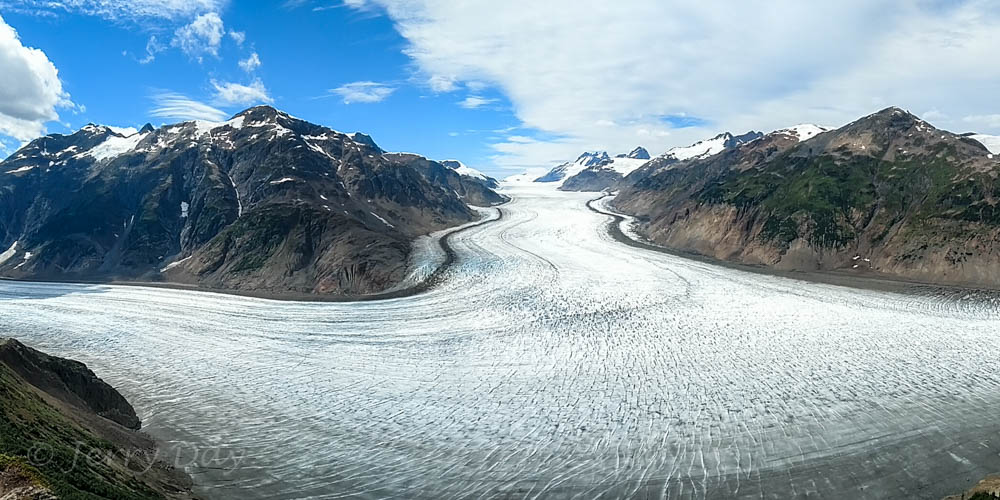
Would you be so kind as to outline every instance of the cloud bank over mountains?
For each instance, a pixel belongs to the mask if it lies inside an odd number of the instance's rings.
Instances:
[[[592,147],[626,152],[637,143],[661,146],[685,144],[719,131],[779,127],[806,121],[835,125],[893,103],[921,114],[939,114],[938,124],[956,129],[997,127],[995,99],[986,98],[1000,92],[1000,65],[995,65],[996,33],[1000,31],[1000,5],[984,0],[903,2],[883,0],[849,0],[833,3],[776,0],[765,3],[696,4],[678,0],[640,0],[582,5],[575,0],[493,2],[489,0],[353,0],[348,6],[385,12],[408,42],[405,53],[411,57],[433,92],[463,91],[466,82],[485,82],[506,95],[524,127],[542,132],[545,139],[496,141],[497,163],[517,168],[560,160]]]

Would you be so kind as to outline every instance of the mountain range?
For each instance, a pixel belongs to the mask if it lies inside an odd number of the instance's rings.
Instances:
[[[681,251],[692,252],[728,261],[791,270],[837,270],[878,274],[928,282],[995,286],[1000,280],[1000,159],[983,144],[991,142],[989,136],[972,137],[944,131],[899,108],[888,108],[832,131],[807,125],[776,131],[716,152],[684,158],[657,157],[613,186],[620,191],[613,203],[618,210],[637,217],[639,233],[656,244]]]
[[[412,240],[421,235],[474,220],[479,216],[470,206],[502,203],[506,199],[492,190],[497,182],[456,162],[436,162],[413,154],[386,154],[367,134],[346,134],[301,120],[267,106],[250,108],[221,123],[193,121],[153,128],[149,124],[136,133],[91,124],[70,135],[55,134],[33,140],[0,164],[0,276],[16,279],[169,282],[207,288],[281,294],[291,292],[346,296],[370,294],[392,287],[404,277]]]

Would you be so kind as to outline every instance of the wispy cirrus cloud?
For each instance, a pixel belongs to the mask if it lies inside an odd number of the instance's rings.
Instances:
[[[459,102],[459,106],[460,106],[466,109],[475,109],[497,102],[497,99],[487,98],[482,97],[478,96],[469,96]]]
[[[219,12],[228,5],[229,0],[62,0],[58,1],[42,0],[8,0],[12,7],[24,9],[31,9],[38,13],[75,12],[102,17],[111,20],[140,20],[154,18],[174,20],[190,18],[208,12]]]
[[[345,104],[360,103],[375,103],[383,101],[391,95],[397,88],[385,84],[371,81],[360,81],[346,84],[329,91],[333,94],[340,96]]]
[[[150,115],[155,117],[179,121],[197,120],[214,121],[222,121],[228,118],[229,114],[224,111],[210,105],[178,93],[170,92],[163,92],[151,96],[154,106],[150,111]]]

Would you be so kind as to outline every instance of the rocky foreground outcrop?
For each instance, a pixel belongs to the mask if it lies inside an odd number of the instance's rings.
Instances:
[[[925,282],[1000,287],[1000,161],[976,140],[939,129],[900,108],[889,108],[832,131],[782,130],[706,157],[682,161],[656,159],[623,179],[614,206],[639,218],[638,231],[659,245],[725,260],[786,270],[841,270],[858,273],[875,273]]]
[[[116,391],[81,363],[47,355],[11,339],[0,340],[0,499],[102,498],[115,499],[192,499],[190,477],[157,460],[157,445],[151,438],[138,432],[140,423],[132,406]]]
[[[407,257],[414,237],[474,220],[478,215],[468,204],[489,204],[502,200],[483,179],[465,176],[436,162],[424,161],[434,167],[416,168],[414,158],[387,154],[364,134],[346,134],[301,120],[269,107],[255,107],[221,123],[188,122],[143,130],[128,136],[108,127],[90,125],[70,135],[53,134],[32,141],[0,164],[0,276],[20,279],[104,281],[164,281],[217,289],[248,290],[278,294],[288,292],[351,296],[368,294],[389,288],[405,277]]]

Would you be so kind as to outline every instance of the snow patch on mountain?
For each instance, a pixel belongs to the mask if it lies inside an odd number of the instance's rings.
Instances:
[[[800,143],[822,133],[831,130],[831,128],[810,124],[801,124],[775,131],[776,134],[786,134],[797,138]]]
[[[18,241],[14,241],[11,247],[2,253],[0,253],[0,264],[3,264],[15,255],[17,251]]]
[[[603,167],[613,170],[625,176],[636,170],[649,162],[649,159],[637,158],[627,158],[615,158],[613,162]]]
[[[135,149],[138,144],[149,134],[147,133],[141,134],[137,133],[127,137],[116,135],[110,136],[103,142],[94,147],[87,153],[97,161],[101,161],[117,157]]]
[[[488,180],[489,177],[480,171],[471,167],[469,167],[460,161],[456,160],[446,160],[441,162],[441,164],[456,171],[458,174],[484,180]]]
[[[674,147],[667,151],[662,157],[675,159],[681,161],[698,158],[706,158],[719,153],[726,149],[726,143],[733,137],[728,132],[717,136],[711,139],[700,141],[690,146],[684,147]]]
[[[983,134],[974,134],[969,137],[976,140],[985,146],[989,150],[991,154],[1000,154],[1000,136],[995,136]]]

